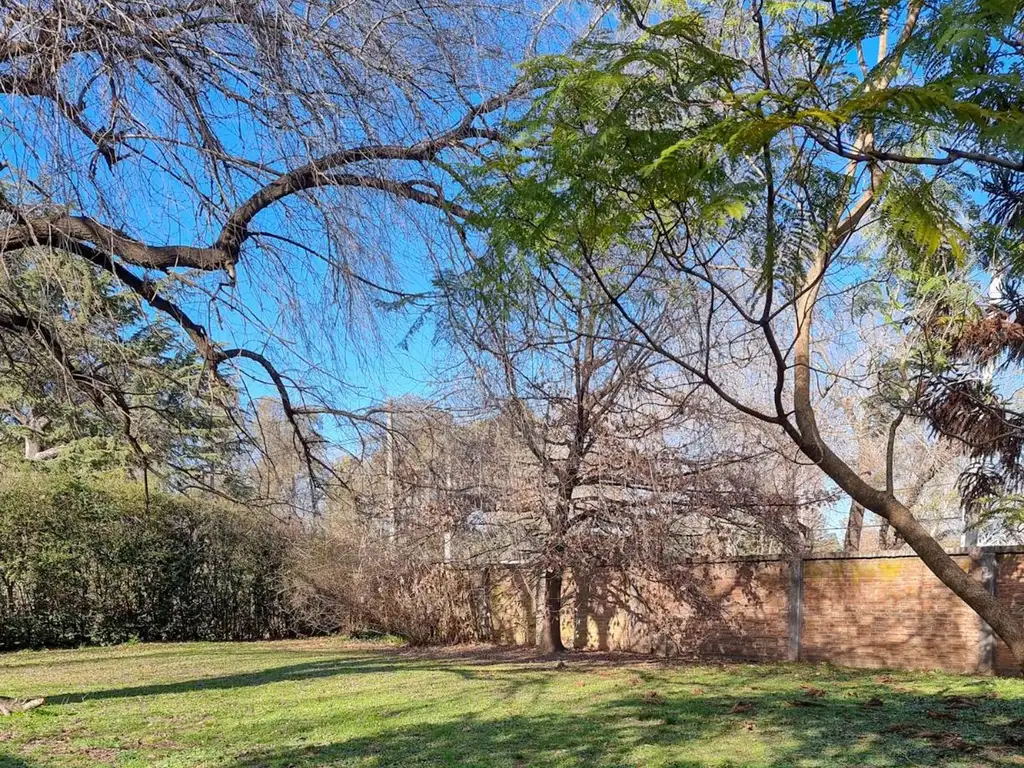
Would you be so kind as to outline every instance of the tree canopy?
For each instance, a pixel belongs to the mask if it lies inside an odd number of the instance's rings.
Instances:
[[[1018,411],[977,363],[1011,370],[1018,358],[1011,340],[1018,325],[1004,306],[978,305],[977,271],[992,268],[1011,285],[1019,275],[1022,142],[1020,3],[824,3],[754,2],[637,4],[625,1],[615,34],[533,62],[527,74],[534,96],[521,118],[505,126],[514,139],[500,158],[487,166],[481,192],[499,268],[525,258],[545,263],[553,250],[571,254],[597,278],[607,298],[650,350],[739,411],[780,429],[845,492],[890,523],[943,581],[980,612],[1019,655],[1024,649],[1019,622],[956,566],[895,493],[893,452],[904,416],[917,417],[979,459],[996,458],[999,478],[982,489],[1019,485]],[[885,477],[879,482],[861,473],[835,450],[818,423],[818,408],[831,386],[851,378],[873,394],[890,436]],[[863,322],[890,323],[908,336],[896,349],[868,359],[850,338],[850,329]],[[693,304],[692,326],[652,328],[637,311],[652,301],[670,302],[683,293]]]

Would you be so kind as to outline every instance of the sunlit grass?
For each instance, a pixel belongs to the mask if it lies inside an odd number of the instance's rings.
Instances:
[[[554,661],[480,650],[421,652],[331,640],[277,643],[148,645],[0,655],[0,695],[46,695],[50,703],[38,710],[0,720],[0,768],[51,766],[218,766],[236,768],[303,766],[580,766],[934,766],[1024,765],[1024,681],[939,674],[840,670],[818,665],[718,666],[661,665],[642,659],[571,654],[560,668]]]

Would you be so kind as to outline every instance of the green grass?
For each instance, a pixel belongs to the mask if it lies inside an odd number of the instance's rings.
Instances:
[[[48,766],[218,766],[225,768],[312,766],[554,766],[590,768],[609,766],[947,766],[1024,765],[1024,681],[904,672],[853,671],[815,665],[663,665],[635,657],[568,656],[563,668],[525,654],[477,650],[422,652],[325,640],[281,643],[144,645],[0,655],[0,694],[49,697],[44,708],[0,720],[0,768]]]

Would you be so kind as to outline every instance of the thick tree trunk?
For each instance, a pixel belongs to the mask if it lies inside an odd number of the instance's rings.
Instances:
[[[938,578],[967,603],[995,632],[1008,646],[1018,664],[1024,668],[1024,629],[1019,619],[986,588],[962,569],[904,506],[893,499],[882,514],[887,517],[894,529]]]
[[[544,611],[541,635],[538,644],[543,653],[558,653],[565,650],[562,640],[561,631],[561,597],[563,577],[560,571],[548,570],[544,575]]]
[[[856,501],[885,519],[937,577],[975,611],[1007,645],[1018,663],[1024,667],[1024,627],[1019,619],[987,589],[959,566],[901,502],[887,493],[871,486],[818,438],[810,441],[806,435],[817,434],[812,413],[801,413],[804,409],[798,406],[796,417],[802,433],[798,442],[801,451],[820,466],[822,470]]]
[[[1018,664],[1024,669],[1024,624],[987,589],[962,569],[916,519],[907,507],[886,490],[877,489],[834,452],[824,441],[816,423],[816,416],[811,400],[811,328],[814,309],[826,262],[826,254],[819,254],[808,271],[804,288],[796,303],[797,329],[794,346],[794,414],[796,418],[796,430],[788,431],[801,451],[814,462],[844,491],[855,501],[886,520],[937,577],[975,611],[1008,646]],[[847,220],[837,229],[854,228],[867,209],[870,197],[859,204]]]

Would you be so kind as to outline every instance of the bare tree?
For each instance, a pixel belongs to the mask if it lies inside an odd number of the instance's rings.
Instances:
[[[528,292],[536,291],[536,305],[492,304],[483,296],[450,291],[454,305],[448,310],[456,331],[467,339],[471,361],[483,354],[486,373],[481,379],[493,401],[504,409],[537,470],[534,518],[544,526],[536,559],[543,569],[544,619],[539,644],[546,652],[562,652],[561,619],[563,575],[571,557],[571,542],[580,530],[595,526],[599,509],[582,489],[599,481],[594,475],[599,437],[613,430],[613,423],[626,419],[625,401],[639,394],[637,383],[645,376],[650,354],[632,345],[629,338],[609,338],[608,324],[616,319],[593,292],[593,285],[568,265],[554,263],[541,274],[528,274]]]
[[[426,247],[460,228],[468,210],[451,200],[459,185],[450,169],[458,156],[472,157],[497,136],[486,120],[509,101],[509,83],[495,67],[508,58],[515,3],[444,1],[427,6],[380,0],[344,4],[183,0],[161,3],[102,0],[0,2],[0,131],[5,134],[0,192],[0,251],[5,263],[28,248],[57,249],[119,286],[152,318],[164,318],[175,326],[206,367],[197,392],[232,414],[236,427],[258,443],[243,412],[253,399],[272,392],[297,436],[311,475],[329,473],[311,417],[345,426],[365,417],[339,406],[344,363],[359,351],[344,340],[372,314],[374,297],[402,300],[401,266],[388,253],[394,245],[419,233]],[[82,393],[122,420],[125,437],[133,442],[141,404],[86,356],[79,356],[58,319],[9,281],[0,295],[0,334],[62,374],[58,394]],[[52,290],[74,293],[76,287],[51,274]]]
[[[763,444],[748,450],[749,440],[722,446],[698,431],[693,415],[699,413],[691,386],[679,386],[640,336],[607,301],[587,268],[549,253],[544,266],[515,274],[511,292],[480,292],[472,288],[485,264],[478,261],[474,271],[447,286],[449,327],[490,402],[523,448],[519,475],[505,492],[506,500],[501,506],[524,529],[517,548],[525,564],[543,571],[543,618],[538,644],[547,652],[563,651],[561,624],[564,575],[571,569],[577,577],[596,566],[660,565],[696,551],[709,551],[716,524],[730,527],[734,539],[745,530],[768,531],[789,545],[799,537],[795,505],[779,504],[790,488],[777,495],[746,482],[732,470],[743,471],[771,452]],[[652,303],[642,319],[645,328],[661,328],[680,315],[674,306]]]

